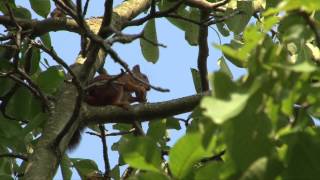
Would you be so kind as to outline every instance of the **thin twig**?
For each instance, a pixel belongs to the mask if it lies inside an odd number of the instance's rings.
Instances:
[[[163,17],[173,12],[179,8],[186,0],[181,0],[179,1],[171,7],[166,10],[157,12],[153,11],[152,11],[146,16],[142,18],[130,21],[126,24],[125,23],[125,27],[130,26],[135,26],[140,25],[151,19],[159,17]]]
[[[6,153],[4,154],[0,154],[0,158],[6,158],[4,157],[12,158],[16,158],[26,161],[28,161],[28,157],[24,155],[20,154],[12,153]]]
[[[103,155],[105,168],[104,177],[108,179],[110,178],[110,166],[108,154],[108,149],[106,139],[105,127],[102,123],[101,125],[99,125],[100,132],[101,136],[100,136],[103,147]]]
[[[86,2],[84,8],[82,16],[83,15],[84,18],[86,16],[89,4],[90,0],[86,0]]]

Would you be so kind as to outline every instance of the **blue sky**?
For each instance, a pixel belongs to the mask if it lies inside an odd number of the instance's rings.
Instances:
[[[113,47],[118,53],[131,67],[136,64],[140,65],[141,71],[147,75],[151,84],[171,89],[169,93],[163,93],[152,90],[148,95],[148,102],[158,102],[195,94],[190,68],[197,68],[197,59],[198,47],[189,45],[184,39],[184,32],[174,26],[164,19],[157,19],[156,22],[158,41],[168,47],[166,48],[160,48],[160,58],[156,64],[148,63],[143,57],[140,48],[140,44],[138,40],[130,44],[115,44]],[[52,40],[52,44],[58,55],[70,64],[73,63],[80,49],[80,37],[76,34],[65,32],[54,32],[50,33]],[[74,151],[69,153],[69,157],[80,158],[86,158],[94,160],[98,165],[100,170],[104,169],[102,153],[102,146],[100,140],[96,137],[84,134],[80,146]],[[208,59],[208,68],[210,73],[218,69],[217,60],[221,56],[221,52],[211,46],[214,43],[220,43],[217,34],[211,28],[209,31],[209,44],[210,55]],[[103,1],[90,1],[89,11],[87,17],[98,16],[103,15]],[[107,58],[106,68],[110,74],[116,74],[120,72],[120,66],[116,64],[109,58]],[[170,144],[172,144],[182,135],[183,130],[180,132],[170,130],[171,140]],[[117,163],[118,157],[117,153],[109,150],[111,168]],[[230,66],[232,70],[234,77],[238,77],[246,71]],[[143,27],[125,29],[125,33],[139,33]],[[16,0],[16,3],[24,6],[30,9],[29,1],[23,0]],[[108,146],[111,147],[112,143],[120,138],[108,138]],[[76,172],[71,179],[80,179]],[[222,38],[222,43],[227,42],[230,38]],[[42,18],[32,12],[33,18]],[[63,179],[59,173],[54,179]],[[108,130],[112,131],[111,125],[107,125]],[[42,56],[51,60],[47,55]],[[186,117],[186,115],[181,115],[178,117]],[[115,1],[116,4],[121,1]]]

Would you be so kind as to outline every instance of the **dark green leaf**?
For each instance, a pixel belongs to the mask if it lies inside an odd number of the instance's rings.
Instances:
[[[0,172],[0,179],[3,180],[15,180],[10,176],[12,175],[5,174],[1,174]]]
[[[39,113],[33,120],[32,118],[24,129],[23,127],[23,134],[26,134],[35,129],[35,128],[39,128],[39,126],[43,124],[46,120],[48,117],[48,115],[43,113]]]
[[[148,21],[144,28],[144,36],[146,39],[141,38],[140,40],[140,44],[142,52],[143,55],[146,60],[153,63],[156,63],[159,57],[159,48],[157,45],[151,44],[154,43],[158,43],[157,36],[155,21],[154,19]],[[148,42],[150,41],[153,43]]]
[[[44,18],[46,18],[50,12],[51,4],[50,6],[50,1],[48,0],[29,0],[32,8],[36,13]]]
[[[16,17],[18,18],[31,19],[32,16],[31,15],[30,11],[27,9],[23,7],[19,6],[17,6],[17,7],[13,9],[13,12],[15,16]]]
[[[155,180],[169,180],[169,178],[162,174],[154,172],[143,172],[145,173],[140,173],[136,176],[137,180],[152,180],[150,179]]]
[[[64,180],[71,180],[72,177],[71,162],[68,156],[66,155],[64,155],[61,161],[60,165],[62,176]]]
[[[41,36],[40,37],[40,38],[43,43],[47,48],[51,48],[52,47],[51,44],[51,38],[49,33],[47,33]]]
[[[268,159],[266,157],[262,157],[258,159],[253,163],[252,163],[250,167],[245,171],[240,179],[241,180],[251,180],[264,179],[264,176],[266,172],[267,168]]]
[[[162,140],[166,133],[166,120],[164,119],[162,120],[153,121],[149,122],[149,128],[147,132],[147,136],[151,137],[154,141],[158,142],[158,141]]]
[[[0,90],[0,96],[4,96],[12,87],[14,83],[14,81],[8,78],[0,78],[0,85],[1,83]]]
[[[189,23],[188,28],[186,28],[185,33],[185,38],[189,44],[194,46],[197,45],[198,45],[199,27],[200,26],[192,23]],[[191,19],[198,22],[200,21],[200,12],[199,10],[195,8],[191,8],[189,15],[189,19]]]
[[[224,23],[217,23],[216,25],[218,29],[219,32],[224,36],[225,36],[225,37],[230,35],[230,33],[228,29],[226,27]]]
[[[193,76],[193,82],[196,92],[199,93],[201,92],[201,84],[199,71],[193,68],[191,68],[192,78]]]
[[[54,93],[60,86],[63,83],[64,79],[64,72],[60,69],[56,67],[50,67],[45,71],[40,74],[37,80],[37,82],[41,90],[42,90],[46,93]]]
[[[16,6],[14,0],[3,0],[1,1],[0,2],[0,10],[3,14],[8,15],[8,10],[5,4],[8,3],[9,7],[13,9],[17,7]]]
[[[180,130],[181,128],[179,121],[179,120],[173,117],[168,117],[170,118],[166,118],[166,125],[167,129],[171,129]]]
[[[94,161],[89,159],[72,158],[70,159],[80,176],[84,179],[85,178],[91,174],[94,173],[99,172],[98,166],[97,165]]]
[[[18,88],[18,89],[10,100],[9,103],[7,110],[8,114],[20,120],[25,120],[29,115],[31,107],[31,102],[34,97],[30,90],[24,87],[23,87]],[[20,113],[15,113],[18,112]]]
[[[320,177],[320,157],[318,154],[320,151],[320,135],[318,129],[309,129],[308,131],[295,133],[295,134],[288,135],[285,139],[288,144],[288,149],[286,153],[286,163],[288,166],[285,171],[285,179],[290,179],[294,178],[299,179],[313,179],[316,177]]]
[[[120,169],[118,165],[117,165],[111,170],[110,174],[111,178],[113,178],[115,180],[120,180]]]

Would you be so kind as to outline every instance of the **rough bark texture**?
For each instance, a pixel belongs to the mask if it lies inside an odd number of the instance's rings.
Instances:
[[[76,122],[62,141],[59,147],[53,147],[52,144],[56,137],[69,120],[73,112],[77,95],[75,87],[71,84],[65,84],[60,91],[62,92],[56,99],[56,105],[49,117],[42,134],[33,152],[29,158],[26,170],[24,175],[24,179],[37,180],[52,179],[58,167],[61,156],[65,152],[68,142],[75,131],[80,121]],[[149,0],[128,0],[114,9],[112,24],[113,27],[119,30],[123,28],[123,23],[137,16],[141,12],[148,7],[150,3]],[[101,20],[97,19],[92,19],[87,21],[91,29],[95,32],[99,29]],[[77,63],[72,68],[75,74],[79,75],[81,67],[81,64]],[[105,56],[104,53],[100,54],[97,60],[95,67],[99,67]],[[64,29],[58,29],[51,28],[55,30],[66,30]],[[76,62],[81,62],[79,58]]]

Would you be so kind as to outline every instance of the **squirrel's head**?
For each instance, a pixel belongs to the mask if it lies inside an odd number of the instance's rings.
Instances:
[[[145,74],[141,73],[139,65],[135,65],[132,70],[133,74],[138,78],[149,84],[149,82],[148,78]],[[140,82],[138,82],[140,86],[141,85],[142,86],[148,91],[150,90],[150,86]]]

